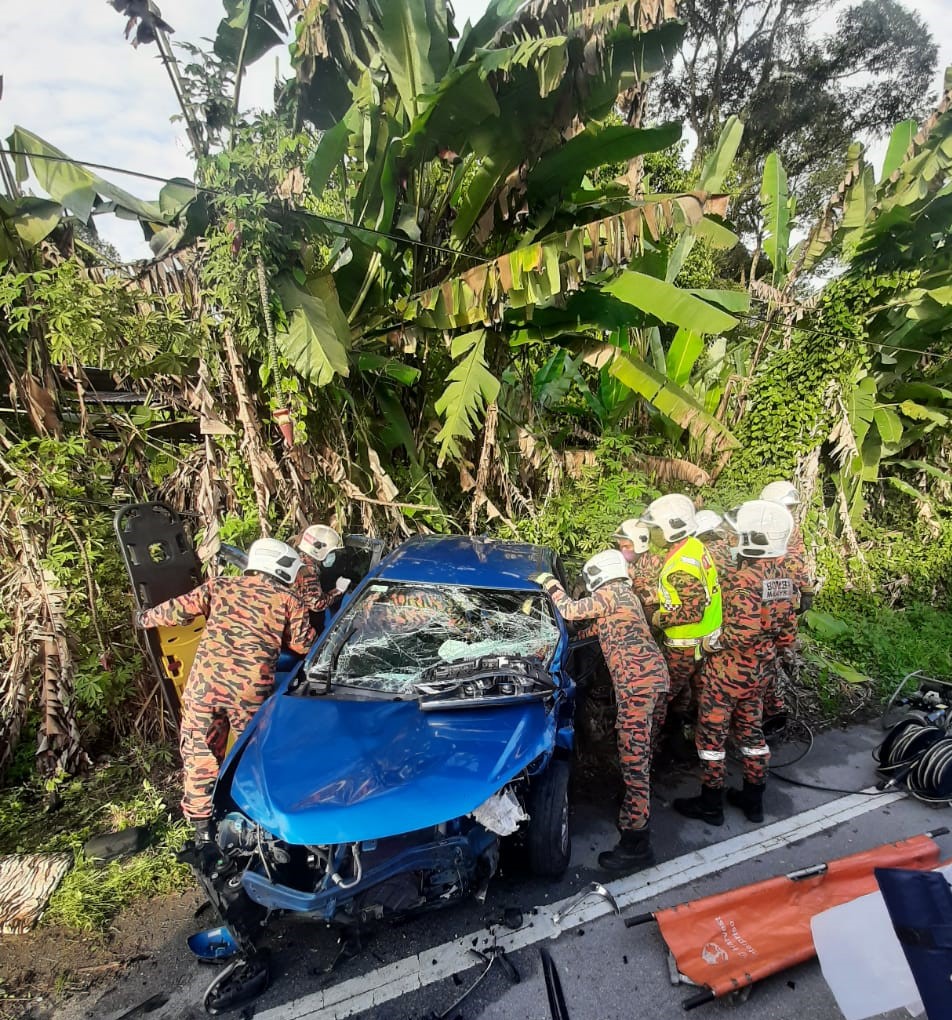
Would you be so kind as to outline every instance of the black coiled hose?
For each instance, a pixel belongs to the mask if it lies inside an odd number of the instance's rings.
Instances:
[[[878,764],[878,771],[888,778],[888,787],[904,783],[911,795],[925,802],[935,804],[952,804],[952,737],[944,726],[936,725],[925,718],[922,713],[912,713],[894,725],[873,755]]]

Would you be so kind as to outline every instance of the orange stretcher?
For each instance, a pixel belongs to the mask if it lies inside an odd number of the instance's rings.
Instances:
[[[874,869],[896,867],[919,870],[933,869],[939,862],[940,850],[933,837],[949,832],[944,828],[812,867],[626,920],[626,928],[655,920],[683,978],[704,989],[682,1004],[686,1011],[737,991],[764,978],[815,957],[810,919],[816,914],[877,890]]]

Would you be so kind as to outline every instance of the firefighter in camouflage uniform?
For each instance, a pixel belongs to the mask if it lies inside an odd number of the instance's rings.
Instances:
[[[653,614],[652,625],[663,632],[664,653],[670,677],[669,711],[682,729],[687,726],[703,653],[702,645],[705,639],[712,640],[719,632],[721,625],[721,591],[716,564],[703,543],[693,535],[696,526],[694,505],[688,497],[676,493],[659,497],[649,505],[641,520],[652,529],[652,540],[666,546],[666,554],[657,577],[657,599],[659,608]]]
[[[738,533],[737,560],[725,592],[723,628],[716,647],[705,663],[695,742],[702,767],[702,788],[698,797],[675,799],[673,806],[682,814],[718,826],[723,824],[723,793],[726,776],[726,744],[729,734],[739,748],[743,764],[743,790],[729,790],[727,802],[742,809],[749,821],[763,821],[763,798],[770,755],[762,730],[762,698],[767,681],[772,672],[778,648],[792,646],[797,634],[797,588],[784,559],[793,520],[788,510],[778,504],[759,500],[742,504],[729,521]]]
[[[652,614],[658,606],[657,581],[662,565],[662,559],[650,549],[650,528],[639,519],[633,518],[623,522],[613,535],[618,549],[626,559],[633,588],[647,614]]]
[[[544,573],[534,577],[552,599],[558,611],[566,621],[591,621],[579,635],[597,634],[617,700],[616,734],[620,765],[625,791],[618,822],[621,838],[614,849],[599,854],[599,866],[611,871],[634,871],[654,864],[649,825],[649,782],[653,728],[663,715],[668,687],[668,675],[663,658],[651,634],[640,602],[634,592],[628,575],[628,563],[618,550],[607,550],[590,559],[581,570],[590,596],[573,601],[552,574]]]
[[[312,621],[317,631],[323,626],[323,613],[337,603],[350,586],[350,578],[340,577],[332,590],[327,591],[323,588],[321,566],[332,552],[343,547],[340,533],[326,525],[312,525],[305,530],[296,544],[302,560],[302,565],[295,581],[295,589],[312,615]]]
[[[805,545],[800,528],[795,524],[787,546],[786,564],[799,592],[798,610],[801,614],[811,608],[815,588],[811,569],[808,563]],[[786,706],[778,680],[780,660],[778,655],[773,674],[768,680],[764,695],[764,725],[766,733],[775,733],[783,730],[787,720]],[[780,481],[767,484],[761,492],[760,499],[778,503],[786,508],[793,514],[800,501],[799,493],[792,483]]]
[[[714,511],[705,509],[697,512],[695,518],[695,535],[704,545],[714,559],[722,589],[726,587],[726,578],[734,562],[731,540],[732,532],[723,517]]]
[[[213,578],[191,591],[138,614],[140,627],[181,626],[202,615],[206,622],[183,693],[180,744],[184,770],[182,811],[194,823],[199,843],[210,840],[211,793],[226,749],[229,732],[239,735],[272,691],[277,660],[282,649],[305,655],[314,639],[307,609],[293,588],[302,561],[294,548],[270,538],[254,542],[249,550],[247,565],[243,576]]]

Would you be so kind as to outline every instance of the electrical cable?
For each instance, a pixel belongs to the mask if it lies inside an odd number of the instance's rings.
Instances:
[[[109,503],[104,501],[92,500],[76,496],[64,496],[56,498],[68,503],[71,502],[116,511],[126,504]],[[12,495],[23,495],[23,491],[4,487],[0,487],[0,493]],[[184,517],[189,517],[198,519],[201,515],[195,512],[182,510],[177,510],[178,515]]]
[[[948,358],[952,355],[920,350],[882,342],[846,337],[826,331],[796,324],[786,326],[782,323],[772,323],[768,318],[747,313],[738,313],[739,317],[779,328],[789,328],[833,339],[845,344],[854,344],[858,342],[864,345],[883,348],[891,350],[915,354],[921,357],[934,358]],[[895,307],[903,307],[902,304]]]
[[[290,207],[287,211],[346,230],[358,231],[381,237],[402,245],[421,248],[470,259],[487,264],[493,260],[483,256],[437,244],[416,240],[318,213],[296,207]],[[0,153],[32,159],[40,159],[129,176],[162,184],[181,183],[183,178],[168,178],[106,164],[53,155],[0,147]],[[225,197],[253,197],[222,189],[218,189],[187,182],[196,192]]]

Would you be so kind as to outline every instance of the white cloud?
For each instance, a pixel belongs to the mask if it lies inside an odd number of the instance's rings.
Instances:
[[[124,20],[105,0],[56,0],[55,4],[21,3],[5,3],[0,41],[0,69],[5,77],[0,107],[0,137],[5,138],[16,123],[31,129],[72,156],[135,169],[162,176],[190,176],[191,166],[181,125],[169,122],[178,107],[154,45],[135,49],[123,38]],[[159,0],[163,15],[175,30],[173,40],[196,41],[213,37],[222,13],[222,5],[214,0]],[[242,89],[242,108],[270,108],[276,63],[271,53],[251,68]],[[924,15],[940,45],[940,66],[952,64],[952,34],[946,30],[952,19],[952,0],[917,0],[912,5]],[[149,253],[136,224],[104,218],[100,229],[128,257],[147,257]],[[477,19],[486,8],[486,0],[454,0],[458,26]],[[157,187],[138,180],[113,177],[117,184],[145,198],[154,197]],[[288,69],[287,53],[277,51],[283,74]]]

